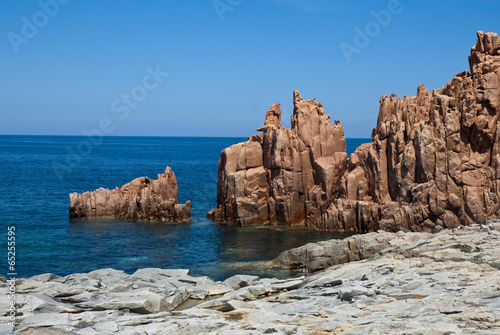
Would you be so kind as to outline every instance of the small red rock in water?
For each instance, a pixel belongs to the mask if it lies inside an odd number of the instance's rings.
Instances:
[[[146,177],[137,178],[119,188],[111,190],[101,188],[94,191],[81,194],[75,192],[69,195],[70,199],[70,203],[69,207],[70,217],[111,217],[134,221],[145,220],[174,221],[189,221],[191,218],[191,202],[188,201],[184,204],[179,204],[177,198],[178,187],[175,175],[171,169],[167,167],[164,174],[158,174],[158,180],[152,180]]]

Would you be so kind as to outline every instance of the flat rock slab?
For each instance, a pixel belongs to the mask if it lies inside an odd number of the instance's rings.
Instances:
[[[382,334],[440,334],[459,333],[500,334],[500,270],[494,266],[500,257],[500,222],[485,222],[479,225],[442,231],[436,234],[402,232],[394,233],[378,232],[379,236],[362,235],[371,240],[389,240],[387,247],[364,259],[332,266],[310,275],[285,280],[238,275],[221,282],[215,282],[206,277],[191,277],[187,270],[142,269],[131,275],[111,269],[106,269],[61,277],[46,275],[17,280],[24,290],[17,295],[17,311],[15,334],[280,334],[313,334],[334,333],[357,334],[377,333]],[[201,291],[212,299],[185,310],[174,310],[183,302],[198,296]],[[4,307],[0,320],[0,334],[12,334]],[[0,296],[0,306],[8,306],[7,294]],[[0,282],[0,290],[7,293],[7,283]],[[213,287],[228,291],[221,295]]]

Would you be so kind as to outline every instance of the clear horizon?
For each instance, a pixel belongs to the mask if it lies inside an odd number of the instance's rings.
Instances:
[[[157,135],[103,135],[103,137],[158,137],[163,138],[161,137],[170,138],[249,138],[246,136],[179,136]],[[0,136],[16,136],[23,137],[21,136],[27,137],[31,136],[46,137],[81,137],[85,138],[85,135],[67,135],[63,134],[59,135],[47,134],[0,134]],[[347,139],[360,139],[364,140],[368,139],[371,141],[371,137],[344,137]]]
[[[263,124],[266,112],[274,102],[281,102],[283,125],[289,128],[292,109],[292,90],[297,89],[304,99],[317,99],[325,108],[325,112],[344,126],[346,138],[369,138],[377,120],[379,98],[384,94],[415,95],[418,84],[424,84],[429,90],[438,89],[460,72],[469,70],[468,55],[476,40],[476,31],[500,32],[500,0],[459,1],[363,0],[358,1],[338,0],[239,0],[146,2],[132,1],[82,2],[66,0],[6,1],[0,3],[1,66],[0,135],[84,136],[98,132],[106,136],[204,137],[247,137],[257,133],[256,129]]]

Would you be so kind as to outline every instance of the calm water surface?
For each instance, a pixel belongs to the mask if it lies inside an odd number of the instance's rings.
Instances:
[[[16,269],[19,278],[50,272],[61,275],[110,267],[131,273],[142,267],[189,268],[191,274],[207,275],[217,280],[239,273],[284,277],[294,273],[270,269],[263,264],[284,250],[315,241],[343,237],[331,232],[320,232],[303,228],[239,228],[216,224],[205,218],[207,211],[216,206],[217,163],[222,149],[247,138],[182,138],[160,137],[106,137],[91,143],[83,137],[71,136],[0,136],[0,215],[4,238],[0,243],[3,249],[7,250],[7,226],[16,226]],[[193,201],[193,222],[185,224],[161,223],[132,223],[109,219],[87,219],[70,220],[68,216],[68,193],[83,192],[101,187],[114,188],[141,176],[156,178],[158,173],[162,173],[168,164],[175,172],[179,187],[179,202]],[[350,154],[359,144],[369,142],[369,139],[348,139],[347,150]],[[0,274],[8,273],[7,262],[0,266]]]

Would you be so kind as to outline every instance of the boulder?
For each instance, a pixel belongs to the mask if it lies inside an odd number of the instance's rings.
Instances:
[[[137,178],[121,187],[110,190],[102,188],[81,194],[75,192],[69,195],[69,213],[71,218],[80,217],[110,217],[134,221],[143,221],[147,220],[164,221],[189,221],[191,218],[191,202],[188,201],[184,204],[179,204],[177,198],[178,187],[174,172],[168,166],[163,174],[158,174],[158,179],[154,180],[144,177]]]
[[[277,258],[271,262],[275,265],[295,269],[301,269],[307,272],[313,272],[325,269],[331,266],[365,259],[381,251],[389,246],[391,235],[385,232],[356,235],[342,240],[336,239],[314,243],[309,243],[303,246],[287,250],[281,253]]]

